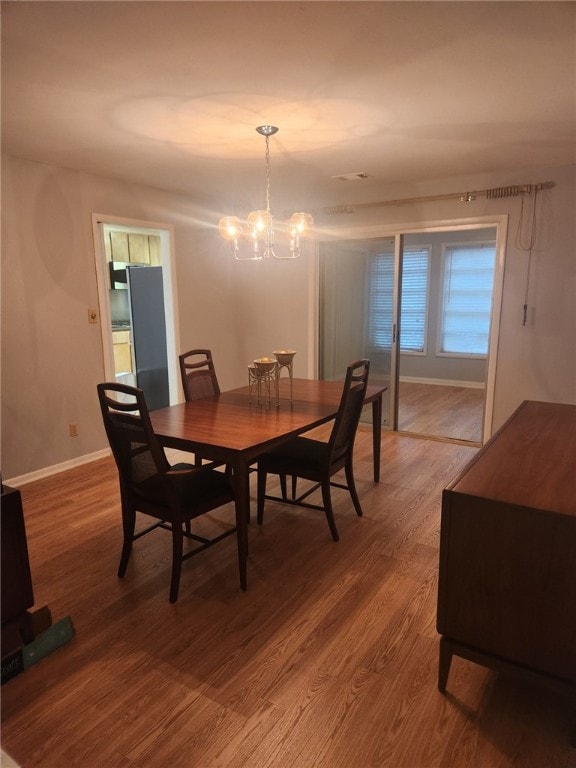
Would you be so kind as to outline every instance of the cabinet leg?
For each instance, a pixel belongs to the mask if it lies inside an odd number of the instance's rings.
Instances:
[[[571,716],[572,714],[571,723],[571,746],[576,749],[576,693],[571,699]]]
[[[446,638],[442,637],[440,638],[439,655],[438,687],[438,689],[441,693],[445,692],[450,669],[453,652],[451,643]]]

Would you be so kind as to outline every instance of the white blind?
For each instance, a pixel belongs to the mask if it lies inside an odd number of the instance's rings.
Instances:
[[[425,343],[430,254],[428,248],[410,248],[404,250],[401,291],[400,351],[411,351],[424,352]],[[370,347],[381,350],[390,349],[392,345],[394,256],[390,254],[376,254],[372,259],[370,265],[370,293],[368,326]]]
[[[404,253],[402,276],[400,343],[400,351],[410,351],[425,352],[425,343],[429,271],[429,249],[406,249]]]
[[[485,356],[488,352],[488,347],[495,258],[495,244],[471,244],[469,245],[446,246],[444,251],[442,304],[440,337],[441,341],[440,352],[480,355]]]
[[[392,343],[392,322],[394,275],[394,254],[375,254],[370,261],[368,316],[368,342],[370,348],[382,351],[391,349]]]

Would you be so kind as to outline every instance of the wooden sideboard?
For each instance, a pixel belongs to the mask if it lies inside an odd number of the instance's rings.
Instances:
[[[50,609],[46,606],[33,610],[34,602],[33,587],[29,561],[24,517],[20,490],[2,485],[0,514],[1,532],[1,654],[3,659],[19,647],[31,642],[41,633],[51,626],[52,620]]]
[[[437,629],[441,636],[438,688],[445,691],[453,654],[492,668],[513,670],[566,691],[576,706],[576,406],[525,401],[452,483],[443,491],[440,548]]]
[[[1,526],[1,619],[3,627],[26,613],[34,604],[33,588],[29,562],[25,527],[20,490],[2,485],[0,516]]]

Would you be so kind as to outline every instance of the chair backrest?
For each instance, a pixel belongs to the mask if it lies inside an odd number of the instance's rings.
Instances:
[[[153,430],[143,390],[123,384],[109,382],[96,385],[105,428],[119,474],[122,493],[130,496],[144,494],[144,490],[151,479],[160,477],[168,471],[170,466],[163,449]]]
[[[340,405],[331,434],[329,443],[331,452],[331,462],[337,461],[346,455],[353,448],[354,440],[360,417],[364,404],[370,365],[369,360],[363,359],[350,364],[347,368]]]
[[[184,353],[179,356],[181,379],[186,401],[191,401],[217,394],[221,394],[213,362],[211,350],[197,349]]]

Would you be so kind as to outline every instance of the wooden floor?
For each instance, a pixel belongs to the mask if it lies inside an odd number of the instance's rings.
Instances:
[[[438,385],[415,382],[399,382],[399,395],[398,430],[428,436],[447,438],[479,443],[482,441],[482,431],[485,390],[476,388]]]
[[[372,483],[371,430],[361,428],[356,449],[356,475],[365,515],[357,519],[345,492],[335,490],[335,509],[341,540],[334,544],[322,513],[267,504],[264,526],[251,525],[248,591],[239,590],[235,544],[233,537],[184,564],[179,601],[173,606],[168,601],[170,546],[168,533],[159,531],[138,542],[125,579],[116,578],[121,537],[116,473],[109,459],[22,487],[36,604],[50,606],[55,621],[69,614],[77,632],[71,641],[2,687],[2,747],[24,768],[470,768],[567,768],[576,766],[576,750],[569,747],[569,717],[566,702],[555,693],[454,658],[446,697],[436,689],[438,639],[435,629],[440,491],[475,453],[472,447],[385,433],[382,439],[382,480],[378,487]]]

